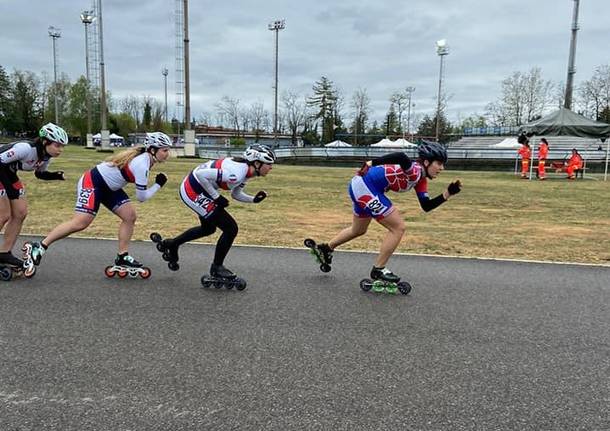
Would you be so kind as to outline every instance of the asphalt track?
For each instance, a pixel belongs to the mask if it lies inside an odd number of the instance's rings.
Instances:
[[[181,251],[181,271],[170,272],[151,243],[134,242],[131,253],[152,267],[152,279],[105,279],[102,269],[115,257],[115,241],[67,239],[54,245],[46,255],[34,279],[0,283],[0,430],[259,430],[610,430],[610,267],[600,267],[407,256],[394,256],[391,267],[412,282],[415,290],[408,296],[377,295],[360,291],[357,283],[368,271],[374,256],[363,253],[336,253],[333,271],[321,274],[306,250],[236,247],[231,252],[226,264],[249,282],[244,292],[200,288],[199,277],[208,267],[213,251],[210,246],[186,245]]]

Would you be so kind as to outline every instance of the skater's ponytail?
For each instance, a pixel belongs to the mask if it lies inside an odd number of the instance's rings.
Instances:
[[[122,151],[107,158],[106,161],[107,162],[120,169],[121,169],[132,161],[136,157],[141,154],[143,154],[146,150],[144,146],[139,146],[126,150]]]

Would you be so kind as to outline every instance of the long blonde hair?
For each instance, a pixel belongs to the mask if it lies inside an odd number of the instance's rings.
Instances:
[[[107,158],[105,161],[121,169],[126,165],[130,163],[133,159],[139,155],[144,153],[146,149],[142,146],[138,146],[127,150],[122,151]]]

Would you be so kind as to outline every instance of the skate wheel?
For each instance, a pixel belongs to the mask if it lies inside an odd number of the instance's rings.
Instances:
[[[162,238],[160,234],[156,232],[154,232],[150,234],[150,238],[153,242],[158,243],[162,240]]]
[[[156,245],[157,250],[160,252],[164,253],[165,249],[162,244],[161,242],[157,242]],[[164,255],[165,257],[165,254]]]
[[[173,271],[178,271],[180,267],[179,263],[177,262],[168,262],[168,268]]]
[[[211,287],[213,283],[212,283],[205,275],[201,277],[201,283],[203,288],[207,288]]]
[[[3,281],[10,281],[12,277],[12,271],[11,269],[6,267],[2,267],[1,269],[0,267],[0,279]]]
[[[132,278],[137,278],[139,274],[139,271],[135,270],[130,270],[129,272],[128,270],[128,275]]]
[[[406,295],[410,293],[412,289],[412,286],[407,282],[399,282],[397,285],[398,288],[401,293],[401,294]]]
[[[151,272],[150,268],[145,267],[141,273],[140,271],[140,277],[143,279],[147,279],[151,276]]]
[[[127,271],[118,271],[118,274],[119,278],[125,278],[127,275],[128,274]]]
[[[113,278],[115,276],[115,272],[112,268],[112,266],[109,266],[105,268],[105,275],[109,278]]]
[[[163,252],[162,256],[163,260],[168,261],[168,263],[171,259],[171,257],[167,251],[163,250]]]
[[[247,284],[245,280],[242,280],[240,279],[237,284],[236,287],[236,288],[238,291],[242,291],[246,288]]]
[[[315,241],[312,239],[308,238],[304,240],[304,243],[305,247],[310,248],[314,248],[316,245]]]
[[[217,281],[218,282],[214,282],[214,288],[219,289],[221,289],[223,287],[224,283]]]
[[[360,281],[360,287],[363,291],[368,292],[372,287],[372,280],[368,279],[364,279]]]
[[[226,285],[226,289],[228,290],[232,290],[233,288],[234,287],[235,287],[234,283],[227,283]]]
[[[331,271],[331,266],[327,264],[321,264],[320,267],[321,271],[326,273]]]
[[[23,274],[25,278],[32,278],[35,274],[37,270],[35,265],[32,264],[31,266],[23,270]]]

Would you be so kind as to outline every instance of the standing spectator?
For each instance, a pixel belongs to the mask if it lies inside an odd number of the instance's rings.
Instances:
[[[583,167],[583,158],[575,148],[572,149],[572,154],[570,158],[567,163],[566,170],[568,180],[572,180],[576,179],[576,175],[575,171],[581,170]]]
[[[541,180],[546,180],[545,171],[545,167],[546,161],[548,154],[549,148],[547,140],[545,138],[541,138],[538,148],[538,162],[537,177]]]
[[[531,150],[528,138],[524,135],[519,135],[518,142],[523,146],[518,150],[518,154],[522,157],[521,166],[522,166],[521,173],[521,179],[529,179],[529,167],[531,156]]]

